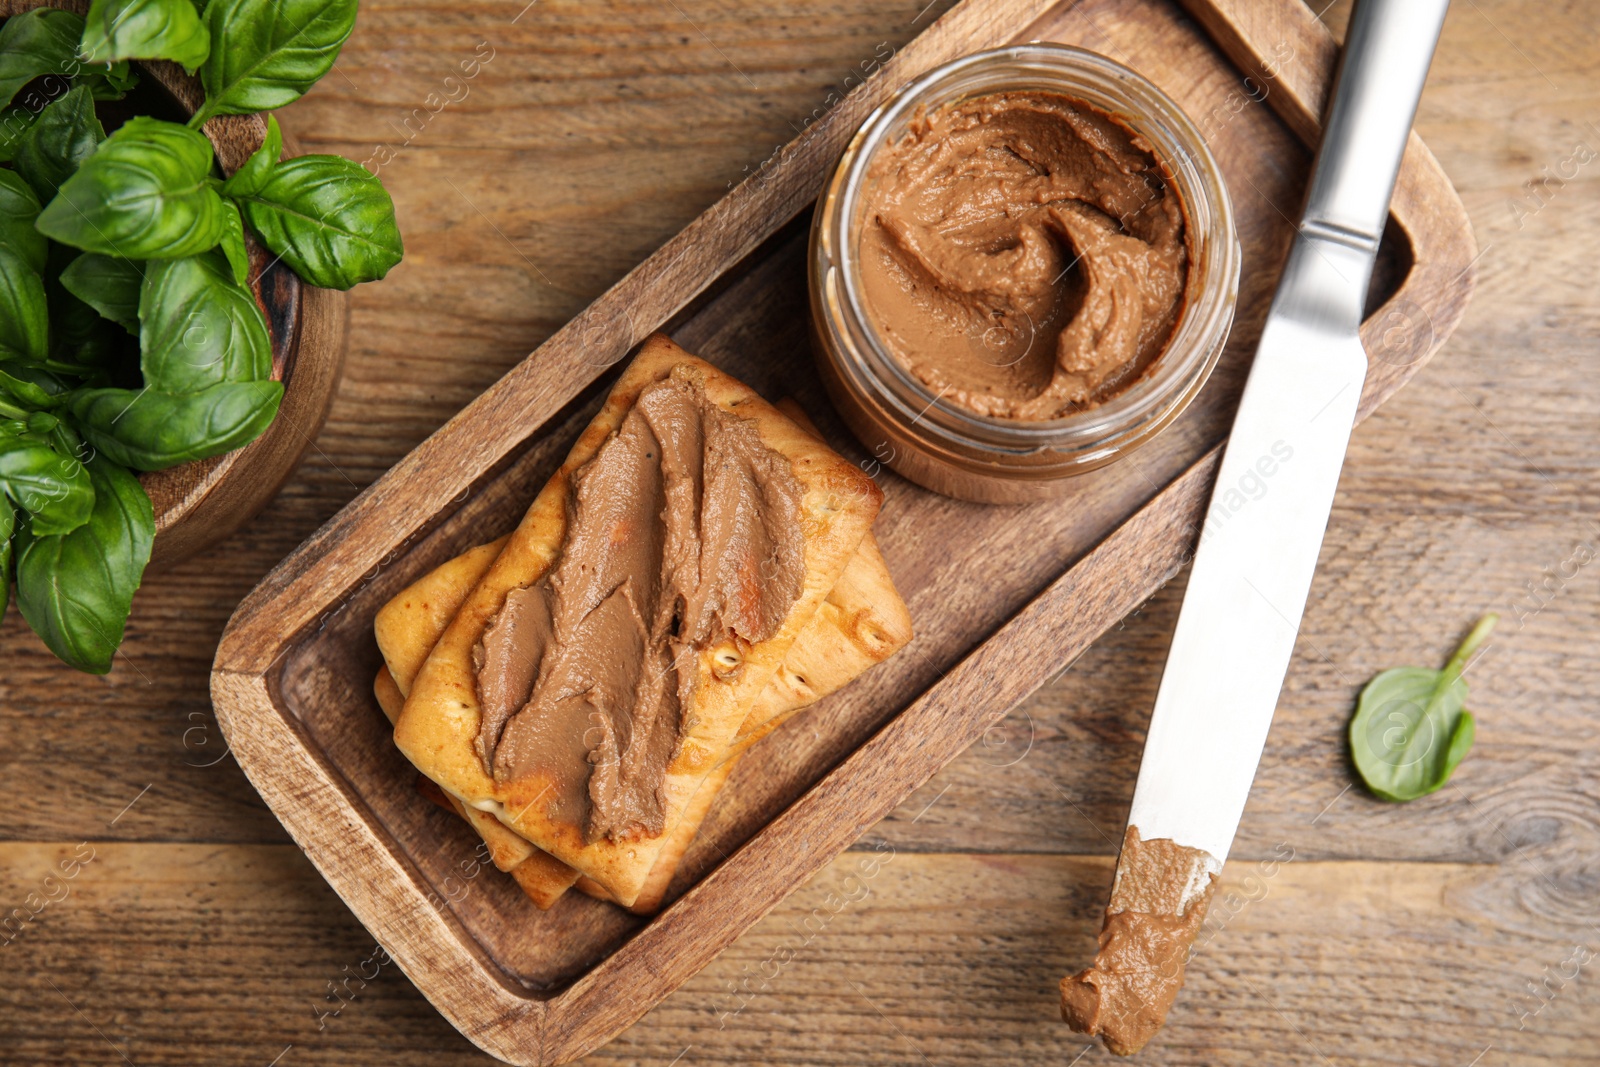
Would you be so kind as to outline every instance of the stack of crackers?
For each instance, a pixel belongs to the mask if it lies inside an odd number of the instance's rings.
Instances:
[[[422,790],[467,821],[482,838],[496,867],[509,873],[539,908],[549,908],[571,887],[645,915],[659,909],[686,850],[742,754],[802,708],[833,692],[910,642],[911,622],[871,532],[882,494],[861,470],[827,447],[791,401],[773,407],[739,382],[657,334],[646,341],[594,419],[511,534],[448,561],[396,596],[375,617],[375,635],[384,660],[374,684],[379,703],[394,724],[396,743],[423,775]],[[698,683],[664,782],[667,816],[663,831],[589,840],[580,825],[554,808],[552,782],[531,775],[506,781],[488,774],[474,746],[480,719],[473,650],[511,590],[534,585],[559,558],[567,526],[574,475],[616,431],[645,387],[670,375],[691,376],[718,407],[754,423],[763,443],[786,458],[803,489],[801,523],[805,544],[803,588],[776,634],[747,648],[743,668],[732,678],[714,673],[710,649],[699,651]]]

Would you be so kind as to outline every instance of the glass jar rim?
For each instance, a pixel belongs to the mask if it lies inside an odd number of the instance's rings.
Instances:
[[[1178,105],[1152,83],[1124,65],[1087,49],[1051,43],[1032,43],[980,51],[932,69],[905,85],[866,119],[849,147],[838,198],[837,295],[848,307],[869,350],[858,368],[876,380],[881,399],[909,420],[935,424],[946,435],[968,447],[1030,454],[1046,448],[1105,449],[1138,427],[1170,417],[1172,407],[1186,402],[1213,367],[1222,345],[1204,342],[1230,325],[1237,292],[1240,252],[1234,229],[1232,207],[1218,167],[1202,135]],[[859,208],[867,170],[878,152],[918,108],[931,108],[981,96],[1025,90],[1080,97],[1148,142],[1165,181],[1175,182],[1186,223],[1186,243],[1191,262],[1183,311],[1170,339],[1151,367],[1125,389],[1096,406],[1050,420],[1018,420],[980,415],[941,399],[889,353],[865,307],[858,270]],[[990,81],[964,92],[967,81],[987,75]]]

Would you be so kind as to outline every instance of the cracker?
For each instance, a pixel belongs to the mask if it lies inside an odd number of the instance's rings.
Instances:
[[[799,710],[832,693],[909,642],[912,624],[873,536],[868,534],[820,609],[793,644],[784,663],[765,688],[740,729],[728,758],[707,777],[671,833],[631,911],[648,913],[658,908],[684,853],[740,754]],[[385,631],[384,656],[398,664],[422,661],[444,627],[439,612],[453,613],[493,561],[484,548],[500,546],[504,541],[474,549],[436,568],[394,598],[379,614]],[[547,908],[572,884],[577,872],[541,853],[494,818],[447,796],[448,803],[484,838],[498,867],[511,873],[540,907]],[[386,714],[394,721],[404,701],[403,688],[387,665],[380,668],[373,687]],[[591,880],[578,880],[579,887],[603,900],[610,897]],[[526,871],[518,864],[531,860]]]
[[[491,814],[468,807],[452,794],[440,792],[449,808],[466,820],[481,837],[489,850],[490,858],[497,868],[510,873],[538,853],[537,848],[505,826]],[[393,724],[397,720],[405,699],[402,688],[387,663],[379,668],[374,683],[374,691],[380,707]],[[389,646],[404,656],[421,648],[420,661],[439,635],[437,630],[430,635],[419,619],[417,628],[409,632],[419,638],[426,638],[425,643],[393,635]],[[456,577],[456,573],[444,573],[448,568],[458,573],[471,567],[451,568],[451,563],[460,563],[464,555],[437,569],[411,588],[428,583],[445,590]],[[555,891],[553,884],[534,898],[554,901],[567,886]],[[479,571],[489,563],[492,559],[483,561]],[[539,905],[548,908],[549,903]]]
[[[866,534],[881,502],[881,493],[865,474],[794,424],[747,387],[656,334],[645,343],[563,465],[537,497],[516,531],[451,621],[416,676],[394,732],[397,745],[423,773],[473,809],[491,812],[522,836],[600,884],[623,906],[633,905],[670,833],[708,772],[724,759],[749,709],[836,582]],[[720,679],[712,669],[712,651],[703,649],[697,657],[698,680],[684,735],[665,771],[666,831],[587,841],[582,826],[550,809],[553,782],[538,773],[499,782],[486,773],[474,747],[479,718],[472,650],[511,589],[535,584],[557,558],[564,538],[572,474],[593,456],[615,430],[645,385],[674,373],[697,379],[714,405],[753,422],[764,444],[788,459],[804,493],[801,504],[805,553],[802,591],[774,636],[750,646],[737,676]]]

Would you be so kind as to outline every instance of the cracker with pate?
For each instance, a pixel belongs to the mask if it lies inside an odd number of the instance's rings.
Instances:
[[[598,883],[623,906],[634,905],[668,836],[708,773],[725,759],[750,709],[858,549],[882,499],[870,479],[741,384],[659,336],[651,338],[615,386],[605,405],[447,627],[418,672],[396,726],[396,743],[422,772],[468,807],[489,812],[528,840]],[[792,554],[793,592],[773,609],[771,590],[784,584],[757,570],[757,557],[718,556],[705,566],[719,569],[726,586],[705,596],[740,622],[724,625],[715,644],[687,637],[672,647],[670,680],[654,672],[651,685],[670,687],[686,702],[653,795],[657,810],[635,818],[628,809],[596,832],[596,812],[612,818],[594,779],[624,774],[634,764],[633,750],[619,748],[617,721],[604,720],[596,727],[598,743],[580,762],[558,747],[525,747],[545,724],[527,715],[532,703],[512,705],[526,720],[487,724],[504,730],[498,742],[484,726],[478,681],[487,635],[511,596],[534,588],[549,571],[559,579],[570,526],[581,534],[584,510],[630,507],[620,490],[585,504],[585,486],[599,483],[607,448],[637,429],[627,419],[641,397],[669,394],[691,397],[706,419],[705,438],[745,440],[746,466],[769,461],[779,469],[771,477],[794,487],[792,509],[776,516],[798,530],[798,549]],[[637,649],[593,670],[654,670],[665,650],[650,645],[645,663]],[[741,528],[737,538],[714,526],[709,503],[698,521],[706,523],[705,552],[754,537]],[[688,633],[700,635],[711,609],[698,602]],[[704,477],[721,477],[727,466],[710,451]],[[584,799],[580,777],[588,778],[592,810],[579,811],[572,798]],[[535,763],[525,766],[504,758],[508,737],[512,756],[532,751]],[[639,446],[615,453],[637,465]],[[611,527],[595,526],[596,536],[624,537]],[[618,598],[618,612],[643,610]],[[771,507],[758,517],[764,523],[773,518]]]

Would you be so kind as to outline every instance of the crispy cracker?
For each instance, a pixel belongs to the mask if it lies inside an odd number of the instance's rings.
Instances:
[[[374,636],[385,663],[402,693],[409,693],[412,682],[439,637],[457,613],[462,603],[505,546],[509,535],[486,544],[477,546],[441,564],[423,578],[400,592],[380,609],[374,619]]]
[[[657,909],[683,855],[740,754],[800,709],[837,690],[911,640],[911,623],[874,539],[869,532],[824,603],[796,641],[742,725],[728,758],[707,777],[671,833],[631,911],[648,913]],[[445,625],[437,620],[440,607],[457,608],[493,560],[479,547],[435,569],[402,592],[380,611],[387,639],[382,647],[399,662],[421,662]],[[483,837],[501,869],[510,871],[541,907],[548,907],[572,882],[577,872],[537,851],[497,820],[448,798],[450,803]],[[393,722],[405,700],[401,685],[386,666],[380,667],[374,686],[381,706]],[[579,879],[579,887],[603,900],[610,897],[596,883]],[[508,867],[499,860],[517,856],[523,855]],[[524,859],[533,860],[527,871],[517,865]]]
[[[499,870],[511,872],[538,853],[537,848],[506,827],[490,814],[468,807],[452,794],[439,791],[446,805],[469,823],[485,842],[492,861]],[[393,724],[397,720],[405,698],[401,685],[387,664],[380,667],[374,681],[374,691],[380,707]],[[442,590],[447,590],[460,573],[473,571],[473,566],[452,568],[467,556],[453,560],[432,572],[423,580]],[[437,637],[436,629],[423,645],[402,631],[392,631],[390,645],[404,658],[421,646],[423,658]],[[554,901],[566,887],[556,891],[552,884],[534,898]],[[417,618],[416,628],[409,633],[422,637],[428,634],[424,621]],[[483,559],[473,564],[479,574],[493,559]]]
[[[423,773],[474,809],[489,811],[527,839],[602,885],[624,907],[635,903],[669,832],[587,842],[582,826],[550,810],[554,783],[537,773],[499,782],[486,773],[473,745],[479,722],[472,649],[512,588],[532,586],[556,560],[564,539],[572,475],[610,438],[645,385],[674,373],[699,380],[710,400],[725,411],[753,421],[763,443],[788,459],[805,493],[801,501],[805,557],[803,589],[774,637],[750,646],[738,675],[722,680],[713,671],[710,649],[698,655],[698,676],[686,731],[665,772],[666,828],[671,831],[708,772],[724,758],[748,711],[866,536],[882,495],[866,475],[792,422],[742,384],[657,334],[646,342],[561,467],[538,496],[509,541],[443,633],[416,676],[394,733],[397,745]]]
[[[631,911],[650,914],[658,907],[683,856],[739,754],[800,709],[838,689],[904,645],[911,639],[911,621],[870,532],[820,609],[803,631],[744,721],[728,759],[709,775],[672,831]],[[393,723],[413,675],[449,621],[507,540],[502,538],[443,563],[398,594],[379,611],[374,626],[386,664],[380,668],[373,685],[381,707]],[[438,796],[481,834],[501,870],[508,870],[540,908],[548,908],[573,882],[576,872],[533,847],[497,820],[440,792]],[[786,398],[775,405],[803,428],[820,437],[797,403]],[[593,897],[611,899],[593,880],[578,878],[577,886]]]

